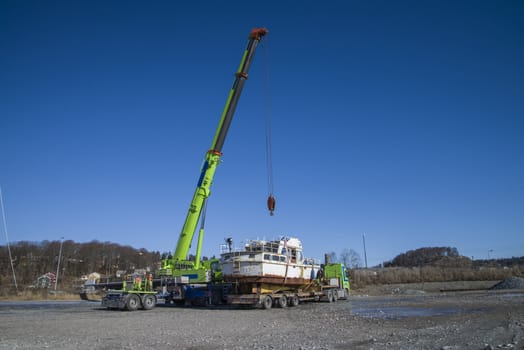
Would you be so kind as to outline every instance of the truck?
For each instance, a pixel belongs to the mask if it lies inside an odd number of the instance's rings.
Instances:
[[[114,289],[108,289],[102,300],[102,306],[111,309],[124,309],[133,311],[140,308],[147,310],[153,309],[157,303],[185,305],[215,305],[219,304],[260,306],[267,309],[274,305],[282,307],[289,305],[293,306],[306,301],[334,301],[340,298],[347,298],[349,294],[349,284],[345,267],[340,264],[324,264],[319,274],[299,285],[290,285],[284,282],[263,283],[231,276],[224,278],[222,267],[223,258],[201,261],[201,252],[204,233],[206,205],[217,166],[221,160],[223,146],[230,126],[257,47],[261,40],[268,32],[266,28],[255,28],[250,32],[247,45],[243,54],[210,147],[206,153],[194,193],[173,254],[162,256],[160,269],[153,274],[134,276],[119,283],[110,284]],[[198,232],[195,259],[189,260],[188,255],[198,227]],[[286,263],[286,272],[293,263],[290,255],[280,254],[279,263]],[[268,199],[268,208],[272,215],[275,205],[275,200],[272,193]],[[101,286],[86,286],[93,289]]]

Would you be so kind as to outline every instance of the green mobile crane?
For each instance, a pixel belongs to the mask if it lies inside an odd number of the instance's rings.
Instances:
[[[200,262],[205,219],[205,209],[216,168],[222,155],[222,149],[236,108],[243,88],[248,76],[248,72],[257,47],[262,38],[268,32],[266,28],[255,28],[250,33],[248,43],[243,55],[223,111],[214,137],[209,150],[206,154],[194,194],[173,255],[163,257],[160,270],[155,273],[154,279],[150,277],[133,283],[133,287],[126,291],[125,287],[121,290],[109,291],[102,301],[102,305],[111,308],[125,308],[133,310],[140,306],[150,309],[156,301],[154,287],[161,285],[170,287],[169,298],[173,298],[173,288],[177,293],[179,301],[184,299],[183,290],[180,286],[195,284],[204,285],[220,278],[220,270],[218,259]],[[188,255],[199,221],[200,225],[195,260],[188,260]],[[274,198],[270,196],[269,202],[274,209]]]
[[[182,228],[174,254],[162,260],[162,267],[158,273],[159,276],[169,276],[173,277],[184,276],[189,277],[189,283],[206,283],[212,279],[211,263],[203,265],[200,263],[202,243],[204,231],[206,201],[210,194],[210,189],[216,169],[222,154],[222,148],[244,85],[248,77],[248,73],[256,48],[261,39],[268,31],[264,28],[256,28],[251,31],[248,44],[245,50],[239,67],[235,75],[235,80],[229,94],[209,151],[206,154],[197,185],[184,224]],[[199,220],[201,224],[198,237],[195,260],[191,261],[187,260],[188,255]]]

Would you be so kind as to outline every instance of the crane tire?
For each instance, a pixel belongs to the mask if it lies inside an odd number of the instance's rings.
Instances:
[[[150,310],[154,308],[156,304],[156,300],[155,296],[150,294],[147,294],[143,296],[142,303],[144,310]]]
[[[129,311],[135,311],[139,308],[140,304],[140,298],[135,294],[130,294],[126,302],[126,309]]]

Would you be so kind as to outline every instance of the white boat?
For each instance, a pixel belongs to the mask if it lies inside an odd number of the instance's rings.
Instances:
[[[296,238],[284,238],[272,241],[258,240],[249,240],[242,249],[238,250],[232,249],[230,245],[227,251],[221,254],[222,271],[224,280],[230,282],[248,282],[269,284],[290,285],[307,285],[315,279],[320,268],[319,262],[311,258],[305,258],[303,254],[302,242]]]

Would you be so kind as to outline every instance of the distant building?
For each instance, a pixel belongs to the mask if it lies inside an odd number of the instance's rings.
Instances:
[[[56,276],[53,272],[49,272],[45,274],[38,277],[34,283],[34,287],[37,288],[47,289],[54,285],[56,280]]]

